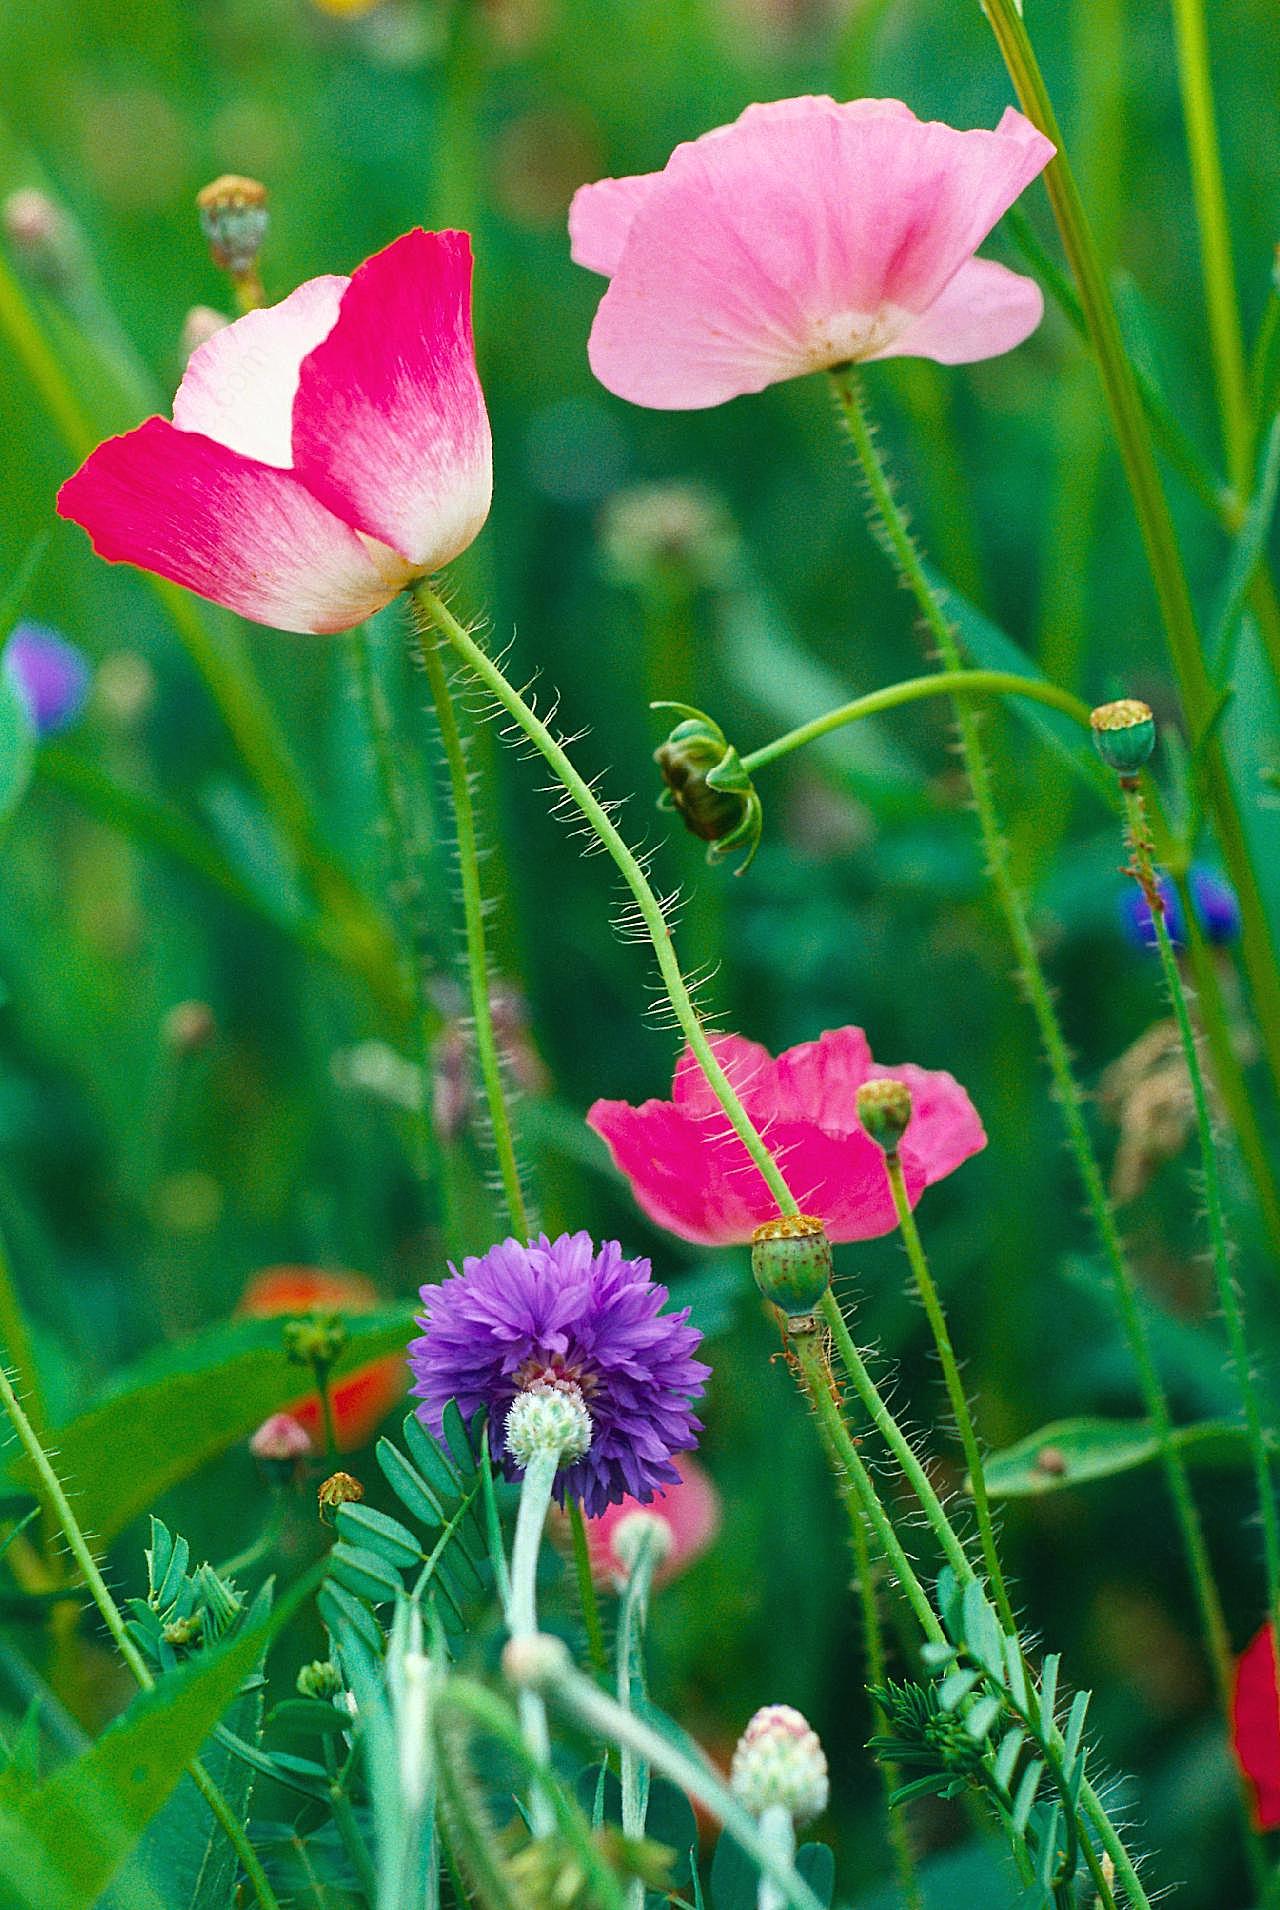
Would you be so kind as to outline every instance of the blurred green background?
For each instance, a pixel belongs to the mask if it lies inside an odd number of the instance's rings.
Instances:
[[[492,521],[454,575],[454,600],[514,643],[512,673],[558,687],[583,766],[606,769],[634,836],[659,839],[658,886],[684,885],[682,944],[728,1024],[775,1047],[857,1021],[881,1058],[952,1069],[978,1102],[992,1145],[921,1208],[988,1442],[1002,1446],[1061,1413],[1135,1410],[1134,1394],[980,862],[941,704],[869,725],[762,774],[765,844],[738,880],[653,810],[659,695],[707,707],[744,751],[830,704],[922,667],[910,608],[871,541],[822,381],[810,379],[701,415],[634,411],[593,383],[584,348],[601,283],[569,263],[564,213],[584,179],[660,166],[670,148],[761,99],[805,91],[890,94],[959,125],[993,124],[1012,96],[976,0],[384,0],[370,7],[276,0],[30,0],[0,12],[0,193],[43,187],[72,221],[80,256],[53,286],[9,247],[15,285],[94,440],[169,402],[189,307],[231,308],[192,213],[196,189],[226,169],[267,181],[274,217],[262,264],[269,298],[316,272],[345,271],[411,224],[467,226],[475,235],[478,354],[496,436]],[[277,1261],[359,1268],[395,1301],[494,1231],[476,1122],[443,1150],[410,1108],[425,1053],[438,1106],[457,1082],[458,916],[429,717],[397,607],[372,626],[375,670],[414,824],[414,881],[383,826],[352,646],[205,621],[216,642],[242,646],[285,732],[324,841],[393,918],[428,976],[426,1045],[353,974],[263,918],[303,919],[298,878],[163,607],[139,577],[95,562],[80,531],[52,519],[54,489],[78,460],[10,326],[0,356],[0,592],[32,560],[18,613],[61,628],[98,666],[89,711],[45,760],[0,844],[0,1215],[58,1418],[159,1342],[226,1321],[251,1273]],[[860,1905],[886,1873],[846,1551],[821,1458],[738,1255],[709,1260],[647,1230],[580,1119],[592,1098],[664,1093],[673,1039],[643,1017],[650,977],[643,951],[609,933],[610,874],[549,817],[538,773],[480,737],[499,969],[525,1006],[522,1148],[547,1226],[587,1226],[645,1250],[715,1333],[705,1455],[726,1502],[722,1541],[658,1606],[654,1694],[692,1729],[723,1749],[758,1703],[786,1699],[810,1712],[834,1763],[833,1842]],[[873,367],[868,382],[914,523],[939,566],[1056,677],[1092,701],[1124,689],[1171,707],[1141,551],[1087,352],[1056,311],[1018,353],[957,372],[906,362]],[[1244,1902],[1230,1828],[1231,1780],[1158,1475],[1152,1470],[1010,1511],[1010,1556],[1029,1613],[1094,1702],[1103,1756],[1135,1776],[1134,1819],[1187,1910]],[[1170,24],[1162,4],[1066,0],[1027,8],[1108,261],[1178,418],[1212,460],[1217,452]],[[1121,934],[1118,836],[1106,812],[1025,722],[992,714],[1001,796],[1071,1038],[1090,1087],[1161,1012],[1153,961]],[[1264,0],[1221,0],[1212,17],[1245,327],[1259,323],[1278,230],[1280,37]],[[1156,1166],[1125,1212],[1179,1410],[1230,1410],[1183,1158]],[[902,1362],[897,1397],[921,1428],[941,1420],[939,1389],[893,1242],[841,1255],[860,1333]],[[235,1551],[262,1492],[241,1446],[165,1502],[201,1556]],[[1205,1501],[1237,1647],[1262,1615],[1255,1539],[1239,1474],[1211,1473]],[[106,781],[152,798],[215,844],[252,905],[128,832]],[[1222,538],[1176,477],[1172,496],[1195,591],[1211,604],[1223,570]],[[940,1850],[966,1842],[964,1819],[923,1808],[920,1837]],[[175,1038],[172,1009],[206,1002],[213,1031],[194,1047]],[[1268,1275],[1233,1163],[1244,1271]],[[1261,867],[1280,868],[1276,812],[1255,798]],[[140,1527],[112,1553],[118,1579],[137,1589]],[[301,1509],[288,1542],[296,1564],[320,1544]],[[93,1723],[122,1695],[105,1675],[82,1708]],[[938,1902],[970,1902],[984,1885],[966,1871]],[[1054,249],[1040,187],[1026,211]],[[1019,262],[999,232],[986,252]]]

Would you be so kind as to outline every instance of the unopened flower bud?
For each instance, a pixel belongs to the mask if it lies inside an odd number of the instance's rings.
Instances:
[[[296,1690],[300,1696],[327,1702],[337,1697],[344,1687],[342,1677],[337,1667],[329,1660],[316,1660],[302,1667],[296,1677]]]
[[[5,237],[14,253],[33,277],[53,291],[65,291],[72,287],[84,268],[76,230],[60,207],[40,188],[23,188],[8,195],[0,212]]]
[[[147,714],[154,703],[156,694],[155,674],[147,660],[135,651],[121,649],[110,652],[99,665],[94,680],[95,705],[116,724],[130,726]]]
[[[762,831],[763,814],[760,800],[735,748],[731,747],[718,725],[709,717],[685,704],[667,703],[655,706],[684,712],[683,718],[653,755],[666,786],[658,806],[677,810],[689,831],[709,844],[707,861],[715,862],[743,848],[746,852],[738,872],[747,867],[754,856]]]
[[[909,1125],[912,1114],[912,1099],[909,1087],[899,1079],[880,1078],[863,1082],[857,1090],[855,1100],[857,1116],[865,1132],[887,1154],[895,1154]]]
[[[828,1763],[818,1737],[801,1714],[788,1705],[769,1705],[755,1712],[734,1752],[730,1777],[731,1788],[744,1807],[757,1817],[774,1806],[784,1808],[796,1823],[804,1823],[825,1810],[829,1794]]]
[[[57,631],[40,624],[25,621],[14,628],[3,648],[0,666],[26,708],[34,732],[38,738],[55,737],[71,727],[84,709],[92,679],[92,668],[85,654]]]
[[[346,1347],[351,1333],[343,1317],[335,1312],[326,1312],[304,1319],[289,1319],[284,1324],[283,1337],[286,1354],[293,1363],[324,1369],[330,1367]]]
[[[812,1215],[782,1215],[756,1228],[752,1240],[752,1270],[759,1291],[792,1322],[811,1315],[829,1288],[832,1271],[831,1247],[822,1221]]]
[[[296,1419],[285,1413],[277,1413],[265,1420],[249,1440],[250,1451],[270,1480],[287,1483],[296,1478],[302,1462],[312,1451],[312,1443],[306,1430]]]
[[[193,999],[175,1004],[163,1019],[163,1035],[165,1043],[176,1055],[191,1054],[208,1045],[215,1031],[214,1017],[210,1006],[205,1002]]]
[[[608,567],[619,582],[645,590],[674,573],[693,586],[722,584],[731,575],[738,548],[735,529],[720,501],[702,489],[685,483],[636,487],[619,493],[606,506],[601,529],[602,550]]]
[[[161,1634],[163,1642],[176,1650],[181,1650],[197,1641],[204,1629],[204,1614],[197,1609],[185,1616],[169,1621],[163,1625]]]
[[[179,339],[179,355],[184,366],[195,351],[232,322],[228,317],[209,306],[197,305],[190,308],[185,317]]]
[[[519,1466],[526,1469],[537,1454],[555,1453],[561,1466],[571,1465],[588,1451],[592,1436],[592,1422],[580,1389],[571,1382],[536,1382],[517,1394],[507,1412],[504,1429],[506,1451]]]
[[[618,1563],[629,1577],[643,1551],[647,1553],[654,1567],[662,1565],[675,1549],[675,1534],[669,1521],[660,1515],[642,1508],[628,1513],[613,1526],[611,1537],[612,1551]]]
[[[520,1688],[540,1689],[550,1683],[571,1665],[571,1655],[565,1643],[553,1635],[540,1633],[527,1637],[511,1639],[505,1647],[502,1656],[502,1670],[508,1682]]]
[[[347,1472],[339,1471],[333,1474],[320,1485],[317,1496],[321,1521],[332,1526],[337,1509],[344,1504],[357,1503],[365,1497],[363,1485]]]
[[[234,279],[246,278],[255,272],[258,257],[269,223],[267,190],[260,182],[243,176],[227,174],[220,177],[202,189],[196,199],[200,222],[214,262]]]
[[[1101,759],[1123,778],[1136,777],[1151,755],[1156,739],[1156,726],[1150,706],[1138,700],[1126,698],[1099,706],[1091,712],[1090,720],[1095,746]]]

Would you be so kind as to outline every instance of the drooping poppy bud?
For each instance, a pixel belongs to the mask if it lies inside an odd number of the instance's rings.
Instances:
[[[214,263],[228,274],[236,284],[256,279],[258,257],[269,226],[268,191],[260,182],[245,176],[226,174],[201,189],[196,200],[200,223]]]
[[[658,806],[677,810],[689,831],[708,844],[708,862],[720,861],[740,849],[746,849],[738,873],[748,866],[757,850],[762,830],[763,814],[760,800],[738,754],[713,719],[692,707],[677,702],[654,705],[683,712],[683,717],[654,755],[666,786]]]
[[[855,1103],[859,1122],[866,1133],[887,1155],[896,1153],[910,1123],[913,1107],[910,1089],[904,1081],[890,1077],[882,1077],[863,1082],[856,1091]]]

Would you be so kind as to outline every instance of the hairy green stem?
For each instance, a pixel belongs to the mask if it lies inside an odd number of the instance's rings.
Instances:
[[[464,920],[469,992],[476,1050],[483,1082],[493,1143],[510,1224],[521,1240],[529,1238],[529,1222],[508,1110],[490,1000],[490,982],[475,811],[462,738],[444,664],[438,646],[426,635],[420,649],[431,692],[448,774],[454,816]],[[438,614],[444,607],[425,584],[411,593],[427,624],[442,630]]]
[[[130,1637],[122,1615],[102,1575],[87,1540],[41,1440],[15,1392],[6,1366],[0,1361],[0,1399],[39,1482],[41,1492],[54,1515],[115,1646],[141,1689],[150,1691],[156,1684],[147,1663]],[[198,1758],[187,1767],[194,1784],[231,1844],[257,1898],[261,1910],[280,1910],[280,1905],[245,1830]]]
[[[910,1202],[900,1156],[895,1149],[885,1154],[885,1167],[902,1238],[918,1294],[926,1314],[943,1371],[944,1380],[965,1458],[983,1555],[993,1595],[1005,1634],[1016,1638],[1018,1629],[1003,1573],[986,1486],[982,1454],[948,1326]]]
[[[1068,1138],[1112,1284],[1145,1406],[1159,1447],[1196,1597],[1216,1687],[1224,1709],[1229,1701],[1231,1658],[1225,1619],[1185,1461],[1175,1442],[1170,1406],[1154,1358],[1133,1275],[1086,1122],[1083,1098],[1022,899],[1015,884],[993,794],[988,765],[971,711],[958,704],[957,720],[988,866],[1015,953],[1022,984],[1035,1019]],[[873,506],[890,556],[913,594],[946,667],[959,667],[960,653],[944,607],[929,580],[895,498],[877,448],[855,375],[848,370],[833,374],[841,410],[867,481]]]
[[[1220,699],[1208,672],[1175,531],[1163,488],[1131,361],[1126,350],[1113,301],[1065,149],[1060,126],[1016,0],[985,0],[984,9],[1025,114],[1058,149],[1044,176],[1064,248],[1078,288],[1155,588],[1193,749],[1199,762],[1221,853],[1239,901],[1242,920],[1242,953],[1273,1080],[1280,1089],[1280,976],[1267,913],[1251,857],[1220,736],[1212,729]],[[1280,656],[1272,655],[1272,667],[1280,676]]]
[[[714,1052],[683,977],[663,908],[641,865],[585,779],[579,774],[561,743],[427,584],[416,585],[414,597],[463,663],[540,752],[622,874],[654,948],[661,977],[677,1021],[714,1094],[783,1213],[800,1211],[772,1154],[749,1117]]]
[[[1263,1411],[1250,1358],[1242,1302],[1231,1267],[1231,1251],[1210,1104],[1187,997],[1168,928],[1152,857],[1152,846],[1140,789],[1131,779],[1122,779],[1133,874],[1144,894],[1156,936],[1165,986],[1174,1014],[1190,1082],[1215,1283],[1244,1414],[1245,1429],[1260,1509],[1268,1610],[1277,1631],[1277,1651],[1280,1647],[1280,1525]]]
[[[36,1435],[42,1443],[47,1436],[49,1428],[42,1390],[31,1337],[17,1288],[5,1238],[0,1234],[0,1364],[8,1363],[17,1374],[19,1390],[28,1403],[28,1414]]]
[[[910,679],[864,695],[786,733],[740,759],[748,774],[840,727],[912,702],[943,695],[1002,694],[1025,696],[1059,710],[1087,728],[1089,719],[1089,707],[1079,698],[1053,684],[1011,672],[951,668],[927,677]]]

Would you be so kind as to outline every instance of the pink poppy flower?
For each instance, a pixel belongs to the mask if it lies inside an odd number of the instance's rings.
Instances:
[[[592,1574],[597,1583],[608,1586],[626,1578],[628,1569],[613,1551],[613,1537],[622,1520],[637,1512],[661,1517],[670,1528],[671,1544],[653,1579],[660,1586],[678,1575],[711,1545],[721,1528],[720,1497],[709,1475],[689,1454],[680,1454],[672,1462],[680,1476],[678,1483],[663,1486],[647,1504],[628,1497],[609,1506],[603,1514],[585,1521]]]
[[[899,1150],[913,1206],[926,1186],[944,1177],[986,1145],[986,1134],[968,1095],[950,1074],[906,1064],[890,1068],[874,1064],[865,1032],[850,1025],[772,1057],[761,1045],[731,1034],[715,1038],[711,1045],[753,1121],[766,1138],[802,1211],[821,1218],[833,1243],[871,1238],[891,1232],[897,1223],[881,1150],[858,1124],[856,1090],[865,1080],[891,1077],[904,1081],[912,1091],[913,1113]],[[600,1099],[588,1110],[587,1123],[603,1138],[648,1218],[688,1241],[707,1246],[749,1242],[756,1227],[776,1215],[776,1205],[759,1171],[731,1127],[688,1048],[676,1065],[671,1102],[649,1100],[639,1107]]]
[[[995,130],[960,131],[940,122],[920,122],[901,101],[806,97],[749,107],[736,122],[677,147],[662,172],[599,181],[576,192],[569,218],[573,259],[611,279],[590,332],[589,358],[604,386],[638,405],[677,410],[711,406],[792,377],[841,363],[906,355],[959,364],[1003,353],[1022,342],[1040,322],[1044,301],[1036,283],[973,254],[1000,217],[1054,155],[1055,148],[1024,116],[1009,108]]]
[[[1278,1695],[1273,1629],[1269,1622],[1257,1632],[1238,1660],[1231,1706],[1231,1735],[1234,1754],[1252,1790],[1257,1824],[1263,1832],[1280,1828],[1280,1699]]]
[[[214,334],[192,354],[174,402],[172,422],[157,417],[98,447],[59,492],[58,511],[87,529],[100,556],[149,569],[261,624],[322,634],[350,627],[386,604],[411,580],[440,568],[471,544],[487,517],[491,492],[491,439],[475,364],[470,313],[471,251],[466,233],[414,230],[345,276],[309,279],[276,306],[252,311]]]

